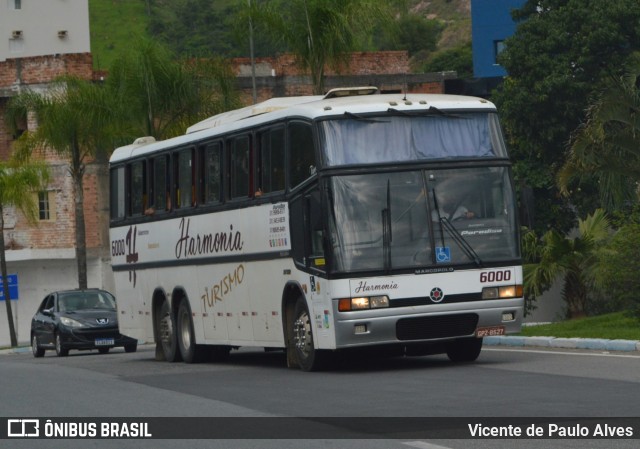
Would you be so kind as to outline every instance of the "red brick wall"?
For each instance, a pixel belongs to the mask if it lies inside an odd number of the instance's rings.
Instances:
[[[59,76],[67,74],[77,76],[86,79],[92,79],[92,56],[89,52],[79,54],[68,54],[41,56],[15,59],[8,59],[0,63],[0,88],[6,88],[12,86],[18,81],[23,85],[36,84],[49,82]]]

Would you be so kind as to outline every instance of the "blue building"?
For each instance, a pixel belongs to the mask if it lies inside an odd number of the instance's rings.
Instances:
[[[473,70],[475,78],[485,78],[504,77],[506,73],[505,69],[497,63],[497,57],[504,47],[504,40],[514,34],[516,25],[511,16],[511,11],[522,7],[526,0],[471,0],[472,38]]]

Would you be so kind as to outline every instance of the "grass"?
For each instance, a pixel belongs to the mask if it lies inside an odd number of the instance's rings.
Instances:
[[[614,339],[636,340],[640,341],[640,320],[629,315],[623,312],[614,313],[541,325],[523,327],[521,334],[523,336],[541,336],[565,338],[591,338]]]

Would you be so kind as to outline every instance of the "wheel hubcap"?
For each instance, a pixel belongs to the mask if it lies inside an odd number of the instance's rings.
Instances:
[[[311,349],[311,331],[309,318],[307,314],[303,312],[294,323],[293,330],[293,335],[296,348],[300,351],[305,355],[308,355]]]

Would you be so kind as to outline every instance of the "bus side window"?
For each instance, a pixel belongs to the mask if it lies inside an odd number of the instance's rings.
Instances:
[[[174,161],[177,162],[177,167],[175,167],[174,172],[177,178],[175,181],[176,189],[176,207],[181,208],[195,206],[195,187],[193,174],[194,170],[193,149],[189,148],[178,152]]]
[[[202,151],[200,182],[201,182],[201,195],[200,200],[202,204],[213,203],[221,201],[222,151],[222,147],[221,142],[215,142],[206,146]]]
[[[145,215],[153,215],[157,211],[164,211],[170,209],[168,205],[169,196],[168,191],[169,190],[167,166],[167,156],[163,155],[155,158],[149,161],[149,183],[150,189],[149,193],[150,205],[145,211]]]
[[[110,203],[111,219],[121,219],[125,217],[125,201],[126,197],[125,190],[125,166],[121,166],[116,168],[111,169],[110,176],[111,180],[110,185],[111,185],[110,194]]]
[[[314,144],[311,125],[301,122],[290,122],[288,129],[289,141],[290,179],[289,186],[294,187],[301,183],[314,174],[316,165],[315,160]]]
[[[284,128],[276,128],[267,130],[259,134],[258,140],[259,144],[257,171],[257,192],[266,194],[285,190],[285,177],[284,173],[285,163],[285,143]]]
[[[146,171],[145,169],[146,165],[145,161],[138,161],[130,164],[130,180],[129,184],[130,198],[130,204],[129,215],[134,216],[143,214],[146,208],[147,203],[146,184]]]
[[[231,199],[241,198],[245,198],[251,195],[250,188],[251,159],[250,158],[250,139],[248,135],[233,138],[229,143],[229,172],[230,176],[229,183]]]

